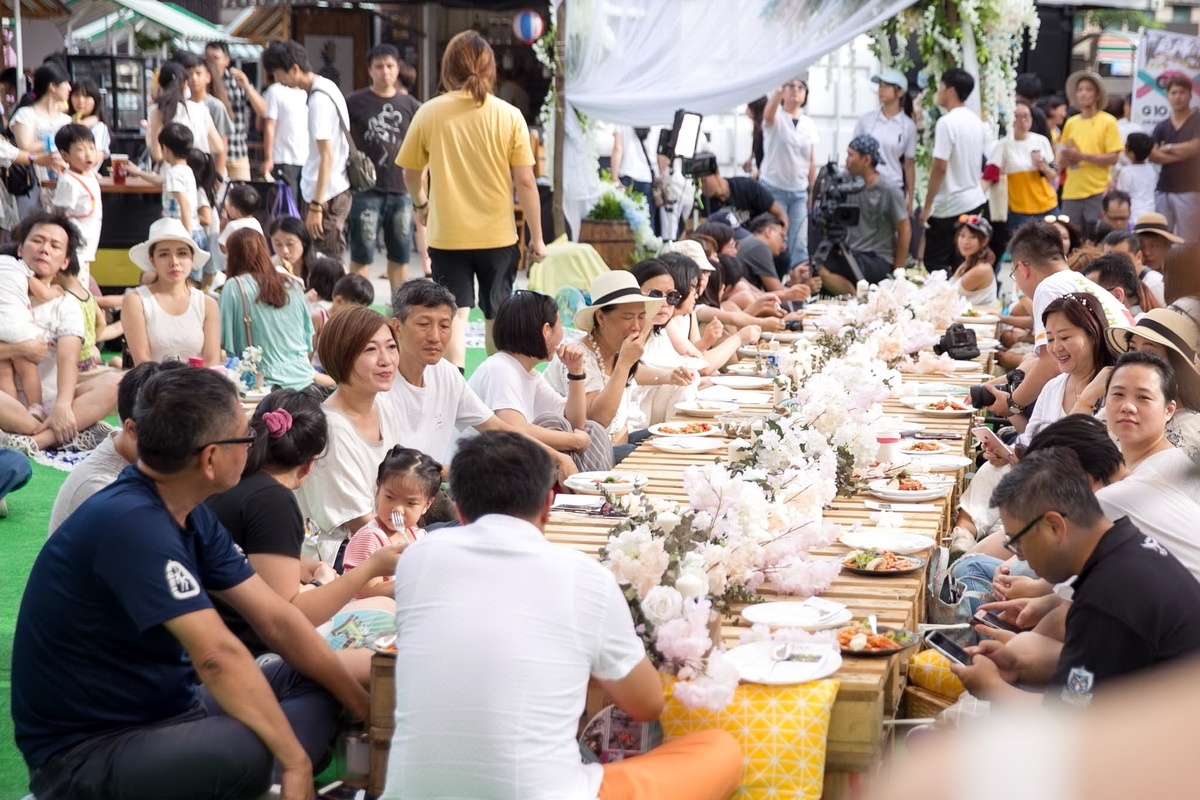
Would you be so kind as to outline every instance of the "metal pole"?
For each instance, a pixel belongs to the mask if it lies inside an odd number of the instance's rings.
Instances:
[[[25,92],[25,84],[23,48],[22,13],[23,0],[12,0],[14,12],[16,72],[17,70],[16,94],[18,102]]]
[[[566,0],[562,1],[558,7],[555,22],[555,45],[554,49],[555,71],[554,81],[555,93],[553,175],[552,217],[553,225],[553,236],[556,238],[567,232],[563,211],[564,193],[564,156],[565,128],[564,119],[566,111],[564,98],[565,82]]]

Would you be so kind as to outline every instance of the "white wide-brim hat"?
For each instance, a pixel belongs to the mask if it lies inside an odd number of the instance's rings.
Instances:
[[[129,259],[144,272],[155,272],[150,257],[154,245],[163,241],[177,241],[186,243],[191,247],[193,256],[193,269],[201,269],[211,257],[208,252],[200,249],[184,226],[180,219],[167,217],[156,220],[150,227],[147,241],[132,246],[129,251]]]
[[[685,256],[693,260],[702,272],[714,272],[716,268],[708,258],[701,243],[694,240],[686,239],[672,242],[664,246],[661,253],[677,253]]]
[[[594,329],[595,310],[611,306],[634,303],[644,303],[647,317],[652,317],[666,301],[662,298],[653,298],[643,294],[637,280],[630,272],[623,270],[614,270],[600,275],[593,280],[590,287],[591,304],[580,309],[575,313],[574,324],[577,329],[589,332]]]

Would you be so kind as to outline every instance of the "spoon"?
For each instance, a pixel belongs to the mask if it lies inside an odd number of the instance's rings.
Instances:
[[[873,635],[878,635],[877,618],[877,614],[870,614],[867,619],[869,627]]]

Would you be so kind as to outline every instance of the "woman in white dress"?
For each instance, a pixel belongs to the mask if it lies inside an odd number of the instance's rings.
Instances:
[[[192,269],[203,267],[210,255],[197,246],[180,220],[173,218],[162,218],[152,223],[147,241],[134,246],[129,252],[130,260],[142,270],[156,276],[152,284],[140,286],[126,294],[122,303],[122,320],[126,339],[134,365],[149,361],[202,359],[206,366],[221,363],[220,333],[220,316],[217,301],[187,283]]]
[[[225,146],[207,109],[201,104],[187,99],[187,73],[181,65],[170,60],[161,67],[158,77],[158,92],[156,104],[150,109],[145,141],[154,163],[162,161],[162,150],[157,138],[164,125],[177,122],[191,130],[195,149],[213,156],[219,173],[224,174],[225,164]]]
[[[32,90],[34,101],[17,109],[12,115],[10,125],[16,145],[22,150],[32,153],[56,151],[54,137],[58,130],[71,122],[70,117],[64,112],[71,92],[69,77],[64,68],[55,62],[48,62],[35,70]],[[30,193],[16,198],[18,212],[21,218],[43,206],[41,181],[49,177],[48,171],[40,166],[36,171],[39,183]]]
[[[964,260],[951,276],[949,282],[957,288],[959,293],[975,307],[993,306],[997,300],[997,284],[994,267],[995,255],[989,246],[992,233],[992,228],[988,220],[980,215],[961,215],[956,227],[956,247]]]

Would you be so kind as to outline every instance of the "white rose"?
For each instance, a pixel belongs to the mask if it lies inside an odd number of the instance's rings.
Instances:
[[[682,522],[682,517],[674,512],[664,511],[656,514],[653,526],[659,533],[668,534],[675,530],[678,525]]]
[[[707,577],[702,573],[689,571],[682,573],[675,583],[675,589],[679,595],[685,598],[691,598],[700,596],[707,593],[709,586]]]
[[[661,625],[680,616],[682,610],[683,598],[678,590],[670,587],[660,585],[652,588],[640,602],[643,614],[650,623],[656,626]]]

